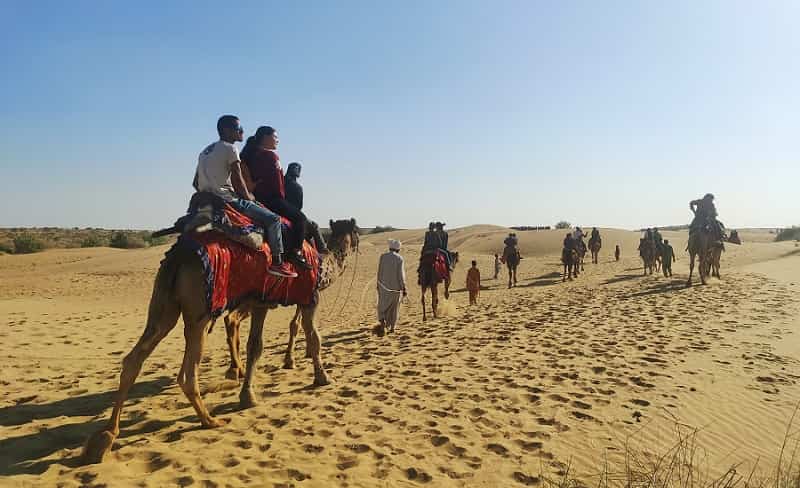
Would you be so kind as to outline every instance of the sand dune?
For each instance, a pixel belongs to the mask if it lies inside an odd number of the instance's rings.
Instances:
[[[686,232],[664,232],[678,253],[675,278],[644,276],[635,252],[639,233],[605,228],[600,264],[590,265],[577,281],[561,283],[558,259],[563,231],[519,232],[522,257],[519,288],[506,290],[504,279],[491,280],[491,263],[509,229],[483,225],[450,230],[451,247],[462,254],[454,279],[451,315],[422,324],[418,288],[413,284],[397,333],[380,339],[369,334],[374,321],[376,263],[388,237],[402,239],[411,283],[423,231],[411,230],[364,236],[354,276],[349,272],[325,294],[318,317],[324,340],[323,360],[335,384],[311,390],[312,368],[299,349],[296,370],[279,370],[290,310],[270,312],[265,332],[266,352],[255,389],[262,402],[258,408],[237,412],[238,385],[222,378],[228,362],[223,327],[216,327],[209,338],[201,379],[207,405],[231,423],[217,430],[198,430],[195,413],[174,381],[183,353],[183,334],[175,330],[146,362],[123,416],[122,433],[106,464],[81,467],[76,464],[83,440],[107,419],[122,359],[142,332],[152,281],[165,247],[127,251],[108,249],[57,250],[29,256],[0,256],[0,313],[6,320],[0,331],[0,486],[492,486],[536,486],[540,475],[557,476],[570,466],[570,475],[591,482],[606,461],[613,472],[622,468],[626,442],[636,452],[662,452],[674,445],[676,420],[701,429],[697,439],[706,450],[708,473],[719,473],[738,461],[745,473],[757,458],[764,469],[776,463],[785,430],[799,395],[798,282],[800,255],[793,243],[772,243],[766,233],[743,233],[744,246],[729,246],[723,258],[723,279],[687,289]],[[486,286],[476,307],[468,307],[463,287],[467,261],[478,260]],[[613,244],[622,246],[623,260],[613,262]]]

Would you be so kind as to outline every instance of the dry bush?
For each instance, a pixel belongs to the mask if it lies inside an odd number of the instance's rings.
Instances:
[[[555,478],[540,473],[539,478],[545,485],[556,488],[579,488],[595,486],[599,488],[619,487],[636,488],[800,488],[800,460],[798,456],[800,441],[797,431],[791,431],[800,404],[798,404],[788,424],[776,466],[759,468],[759,459],[755,460],[751,469],[740,471],[743,463],[733,464],[720,476],[714,476],[708,462],[707,450],[699,444],[700,430],[674,420],[675,442],[666,452],[657,453],[644,450],[633,450],[630,437],[625,443],[625,463],[622,471],[611,471],[606,461],[600,467],[599,474],[578,479],[571,474],[569,465]]]

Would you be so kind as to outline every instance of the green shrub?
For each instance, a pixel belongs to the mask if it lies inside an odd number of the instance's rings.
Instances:
[[[791,228],[780,229],[775,237],[775,241],[800,240],[800,227],[796,226],[792,226]]]
[[[85,237],[80,243],[80,247],[85,248],[97,247],[101,247],[106,245],[106,241],[100,236],[96,234],[92,233]]]
[[[555,224],[555,229],[569,229],[572,227],[571,223],[570,223],[566,221],[560,221]]]
[[[162,245],[168,242],[168,236],[162,236],[154,238],[150,232],[144,232],[142,236],[141,236],[144,241],[150,246],[155,246]]]
[[[38,252],[44,250],[44,244],[39,240],[29,234],[23,234],[14,238],[14,254],[25,254]]]

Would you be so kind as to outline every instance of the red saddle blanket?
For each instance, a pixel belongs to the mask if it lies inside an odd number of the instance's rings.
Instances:
[[[294,271],[299,275],[295,278],[284,278],[271,275],[266,271],[272,260],[269,246],[265,243],[260,250],[256,250],[229,239],[217,232],[183,234],[175,246],[183,246],[199,256],[202,262],[207,286],[207,302],[212,316],[217,317],[227,310],[233,309],[244,300],[255,297],[265,302],[284,305],[311,304],[316,300],[316,291],[319,279],[321,261],[315,248],[308,242],[304,240],[303,253],[311,269],[303,269],[293,265]],[[240,228],[252,228],[253,222],[247,217],[226,206],[225,213],[233,225]]]
[[[435,252],[421,255],[418,272],[420,285],[428,285],[441,282],[449,278],[449,271],[445,255],[442,251],[437,249]]]

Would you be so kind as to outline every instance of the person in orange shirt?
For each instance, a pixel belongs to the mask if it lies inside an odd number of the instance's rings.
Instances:
[[[472,267],[468,270],[467,274],[466,283],[466,287],[469,292],[469,301],[470,305],[477,304],[477,297],[479,293],[480,287],[480,272],[477,267],[477,263],[474,259],[471,263]]]

